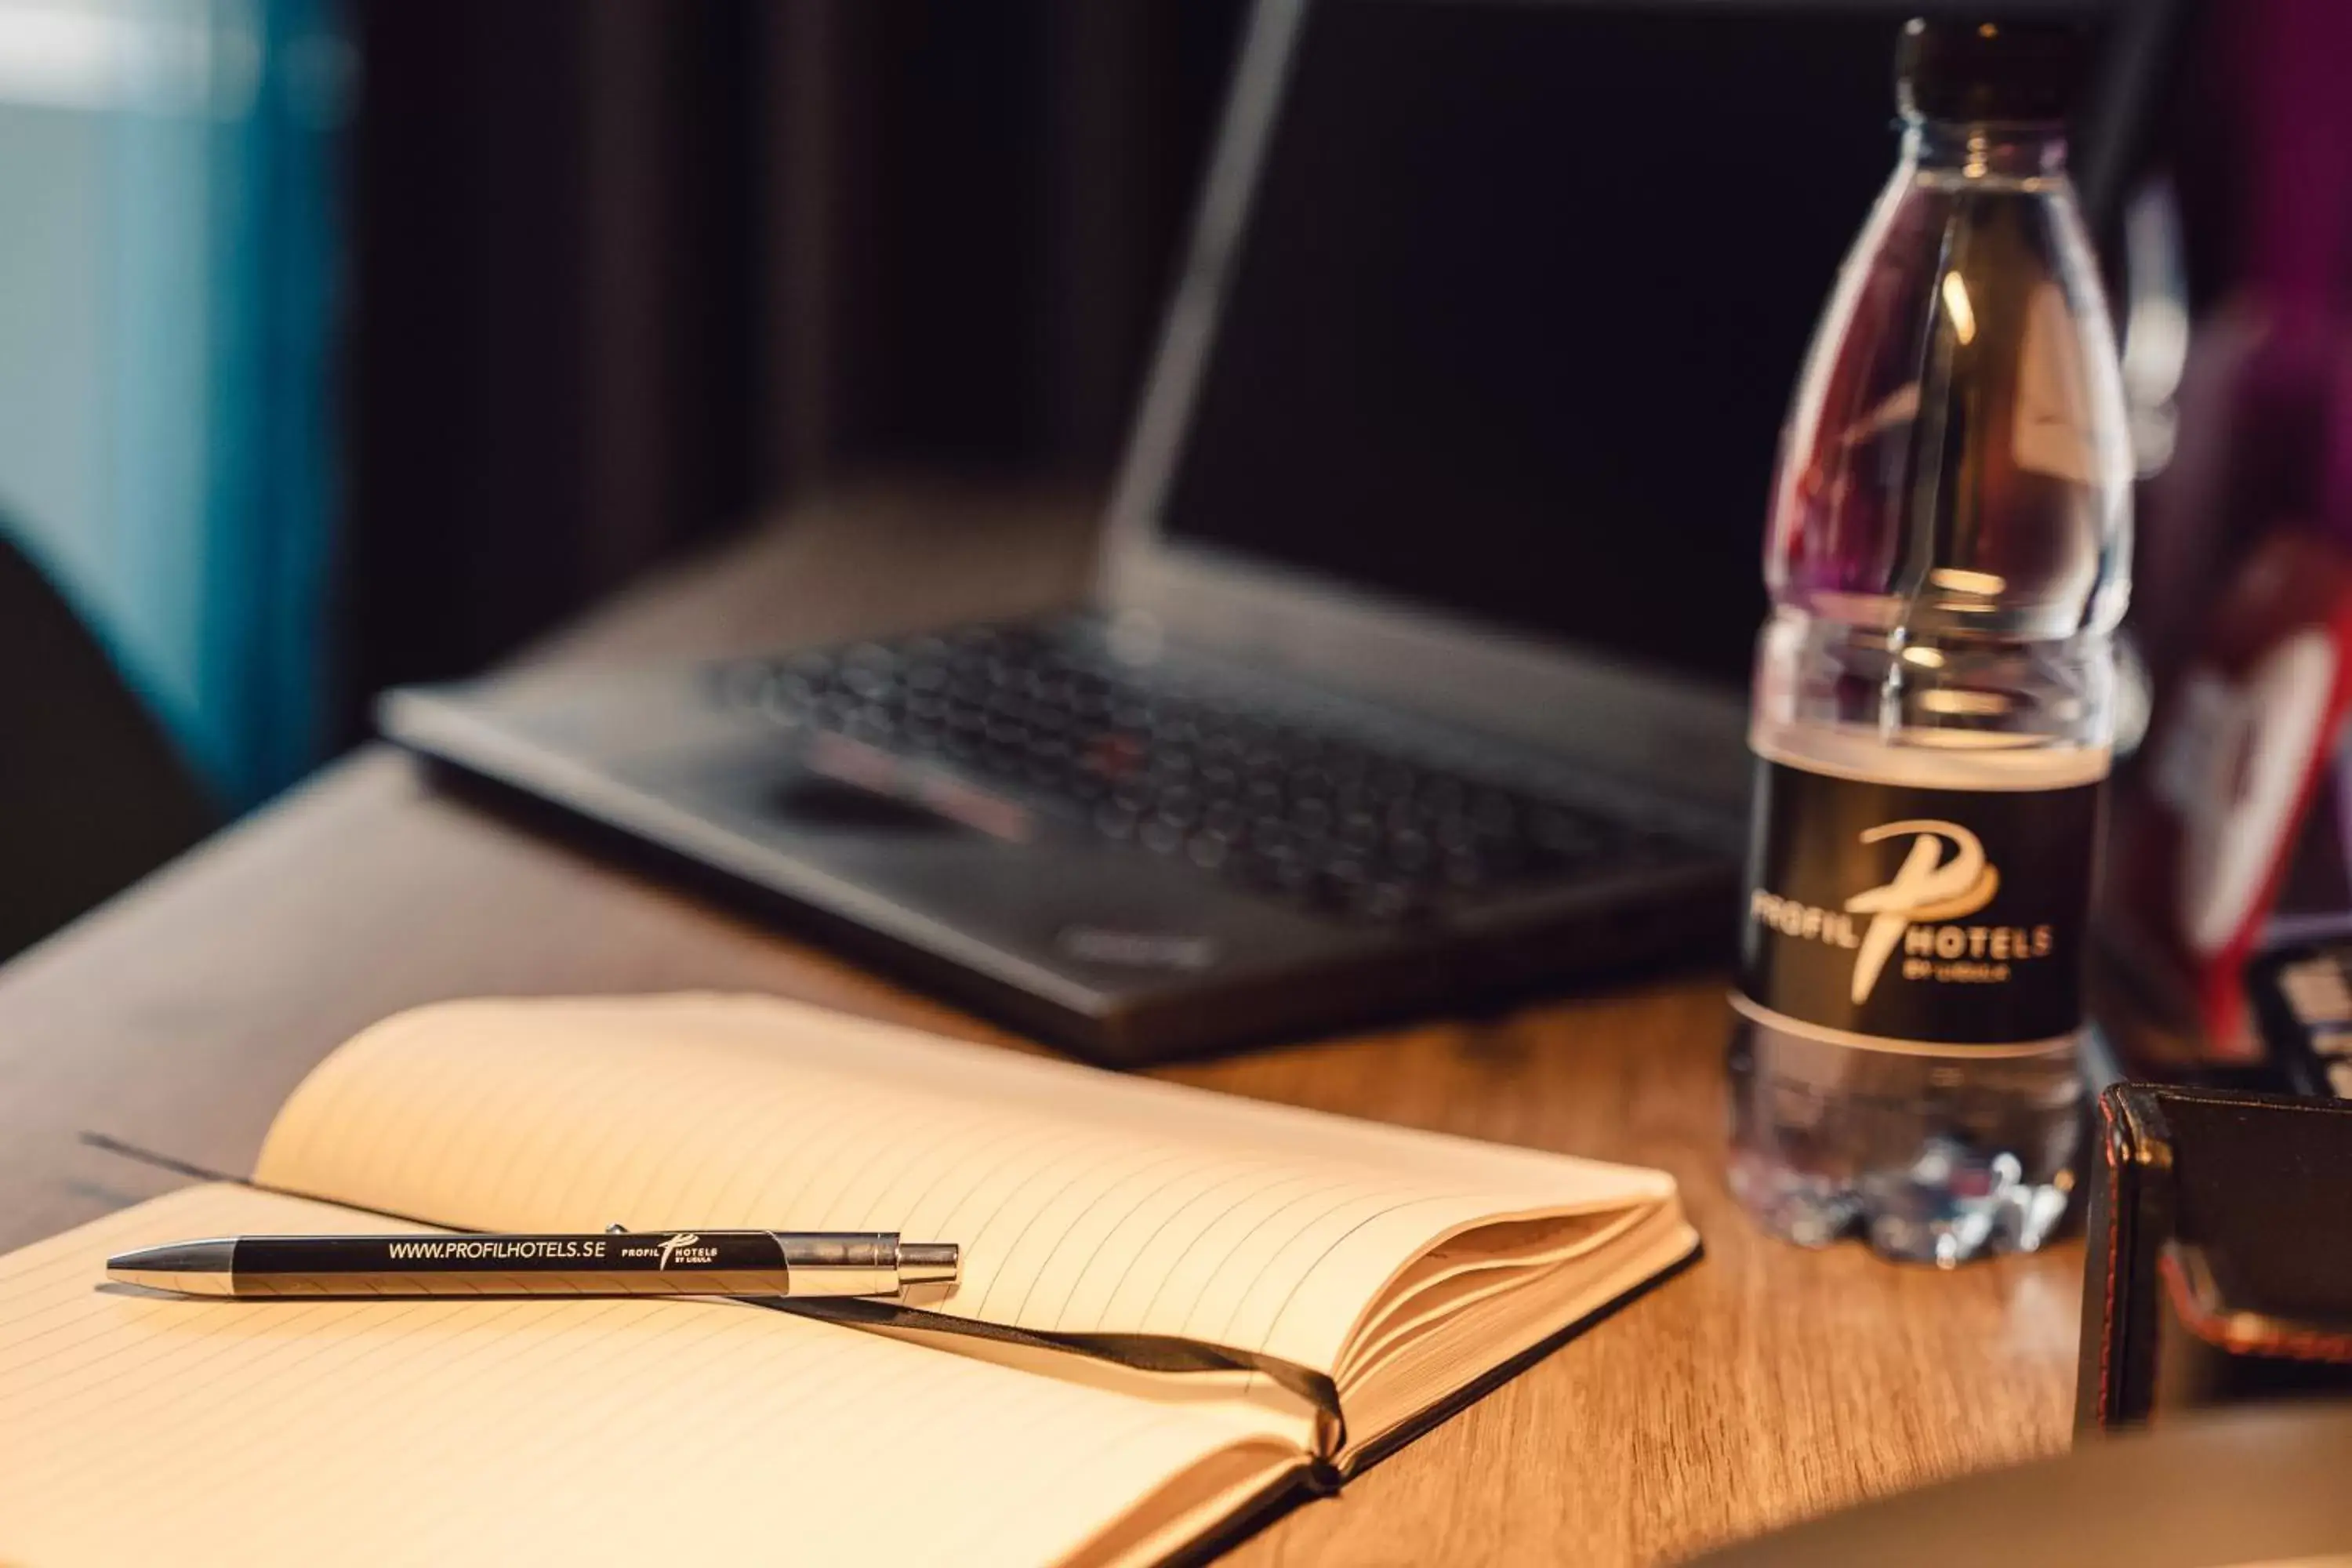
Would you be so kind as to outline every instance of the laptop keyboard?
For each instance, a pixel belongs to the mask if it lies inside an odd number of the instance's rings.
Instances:
[[[1109,839],[1345,919],[1402,922],[1536,886],[1692,858],[1699,853],[1674,837],[1326,725],[1303,724],[1110,657],[1092,630],[1049,623],[998,626],[734,662],[713,672],[720,700],[794,734],[830,734],[891,756],[945,763],[1026,806],[1040,806]]]

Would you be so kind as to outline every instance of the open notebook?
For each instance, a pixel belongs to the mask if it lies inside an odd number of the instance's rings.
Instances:
[[[112,1563],[156,1552],[243,1563],[715,1560],[994,1563],[1151,1562],[1331,1471],[1349,1473],[1501,1371],[1695,1255],[1697,1244],[1665,1174],[1367,1123],[972,1047],[771,999],[704,997],[450,1003],[391,1018],[341,1047],[293,1093],[268,1132],[255,1180],[323,1201],[217,1183],[183,1190],[0,1258],[0,1563]],[[394,1214],[459,1228],[555,1231],[687,1226],[876,1229],[962,1244],[964,1275],[935,1310],[1045,1332],[1160,1334],[1235,1347],[1329,1375],[1342,1419],[1265,1373],[1172,1374],[959,1335],[843,1326],[744,1302],[688,1300],[194,1301],[101,1287],[103,1257],[137,1245],[226,1234],[413,1229]]]

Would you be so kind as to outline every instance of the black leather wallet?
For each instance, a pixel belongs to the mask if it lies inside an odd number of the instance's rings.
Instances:
[[[2222,1090],[2117,1084],[2098,1099],[2101,1165],[2093,1171],[2076,1417],[2078,1433],[2149,1423],[2169,1411],[2258,1399],[2352,1391],[2352,1105]]]

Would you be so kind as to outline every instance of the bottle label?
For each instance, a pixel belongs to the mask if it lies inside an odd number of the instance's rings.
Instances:
[[[2103,786],[2097,781],[2049,790],[1999,791],[1926,788],[1841,777],[1759,759],[1735,1005],[1759,1021],[1885,1050],[2055,1047],[2080,1026],[2084,940]]]

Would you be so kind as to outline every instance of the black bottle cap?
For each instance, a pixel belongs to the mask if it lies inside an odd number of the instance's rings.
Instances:
[[[2022,122],[2063,121],[2073,109],[2090,58],[2090,31],[2084,25],[2049,21],[1962,20],[1955,17],[1913,18],[1905,27],[1896,56],[1898,102],[1904,113],[1933,121]]]

